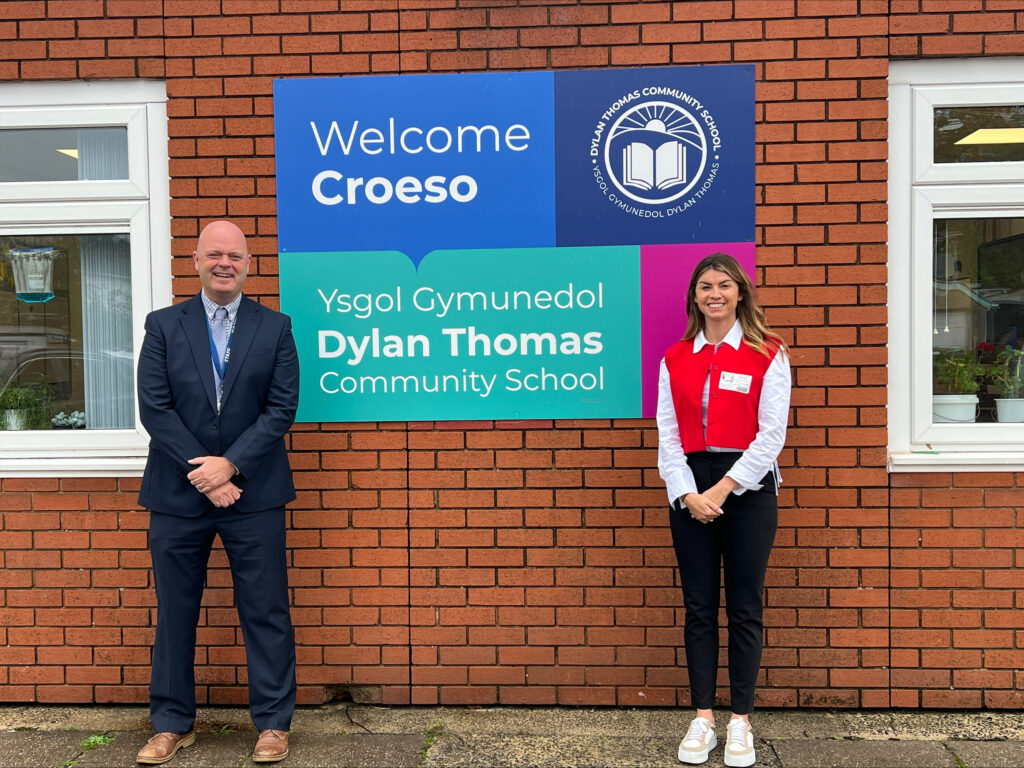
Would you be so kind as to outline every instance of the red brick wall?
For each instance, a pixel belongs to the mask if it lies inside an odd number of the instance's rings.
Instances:
[[[768,577],[767,641],[759,702],[779,706],[1022,707],[1024,654],[1021,554],[1024,550],[1024,474],[886,474],[886,237],[887,71],[890,58],[1024,54],[1024,0],[723,0],[676,2],[453,0],[18,0],[5,2],[0,27],[0,81],[146,76],[167,79],[175,296],[197,291],[190,256],[199,227],[212,217],[232,217],[248,232],[255,259],[247,290],[269,304],[278,303],[271,80],[291,76],[747,62],[757,76],[757,228],[760,299],[792,347],[796,381],[777,543]],[[340,695],[391,703],[672,705],[686,703],[679,593],[655,455],[656,431],[649,420],[297,425],[289,440],[300,498],[291,508],[290,555],[302,703]],[[146,547],[147,514],[135,506],[136,479],[4,479],[0,499],[0,701],[142,702],[146,696],[154,604]],[[197,653],[201,701],[244,702],[245,669],[223,552],[214,555]]]

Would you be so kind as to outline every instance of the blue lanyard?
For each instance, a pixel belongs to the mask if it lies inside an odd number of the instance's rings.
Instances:
[[[237,311],[231,323],[226,342],[223,360],[219,359],[212,333],[209,318],[207,324],[209,341],[210,345],[211,357],[219,378],[222,384],[230,357],[231,348],[237,315]]]

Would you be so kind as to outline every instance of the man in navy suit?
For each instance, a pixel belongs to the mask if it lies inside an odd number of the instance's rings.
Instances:
[[[149,314],[137,372],[141,420],[152,439],[138,502],[151,510],[149,536],[158,608],[150,690],[151,717],[157,733],[139,753],[137,762],[154,765],[170,761],[179,749],[193,743],[196,706],[193,662],[201,598],[213,539],[219,534],[229,560],[247,657],[250,713],[260,734],[253,755],[254,762],[276,762],[288,755],[288,735],[296,694],[294,634],[290,618],[286,566],[284,505],[296,498],[283,437],[293,423],[297,407],[299,380],[297,356],[289,318],[241,295],[251,257],[242,231],[230,221],[213,221],[202,230],[193,258],[203,290],[190,300]]]

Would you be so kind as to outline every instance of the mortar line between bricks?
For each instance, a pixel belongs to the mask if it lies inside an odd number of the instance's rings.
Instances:
[[[405,430],[406,478],[405,486],[406,490],[406,594],[407,662],[407,702],[412,705],[412,670],[413,660],[412,656],[413,646],[412,642],[411,599],[411,582],[412,578],[411,557],[412,553],[411,540],[412,529],[411,522],[411,464],[410,431],[409,422],[406,422]],[[396,0],[397,4],[401,0]]]
[[[410,430],[409,422],[405,421],[406,481],[405,485],[406,495],[406,609],[407,647],[407,702],[412,705],[412,670],[413,660],[412,656],[413,646],[412,642],[411,599],[411,582],[412,578],[411,557],[412,552],[411,541],[411,463]],[[402,62],[402,0],[395,0],[397,35],[397,75],[403,75]]]
[[[886,520],[887,536],[886,569],[887,576],[886,591],[886,612],[887,634],[888,639],[886,651],[886,706],[891,708],[893,696],[892,665],[894,638],[892,615],[893,567],[892,483],[893,473],[887,472],[887,479]],[[886,35],[885,39],[887,60],[892,61],[892,5],[891,0],[885,4]],[[858,49],[863,43],[858,39]],[[891,713],[889,719],[894,723]]]
[[[890,471],[887,475],[887,493],[886,516],[887,539],[886,566],[887,579],[886,588],[886,617],[888,641],[886,651],[886,678],[887,682],[886,701],[887,707],[891,707],[893,695],[892,669],[892,662],[894,642],[894,631],[892,617],[893,563],[892,551],[893,547],[892,500],[892,479],[893,475]]]
[[[397,39],[398,57],[397,67],[399,76],[403,74],[402,63],[402,54],[403,50],[402,41],[402,7],[401,9],[402,0],[395,0],[396,13],[397,17]]]
[[[410,430],[409,422],[406,422],[406,455],[407,477],[406,487],[407,511],[407,655],[408,702],[412,704],[413,671],[412,612],[411,590],[412,586],[411,527],[411,457]],[[402,0],[396,0],[397,22],[398,75],[404,74],[402,56],[404,51],[403,40],[402,15]]]

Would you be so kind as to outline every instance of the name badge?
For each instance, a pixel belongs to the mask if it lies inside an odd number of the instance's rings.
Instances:
[[[749,393],[752,381],[751,375],[723,371],[720,376],[719,387],[724,390],[734,391],[740,393],[745,394]]]

